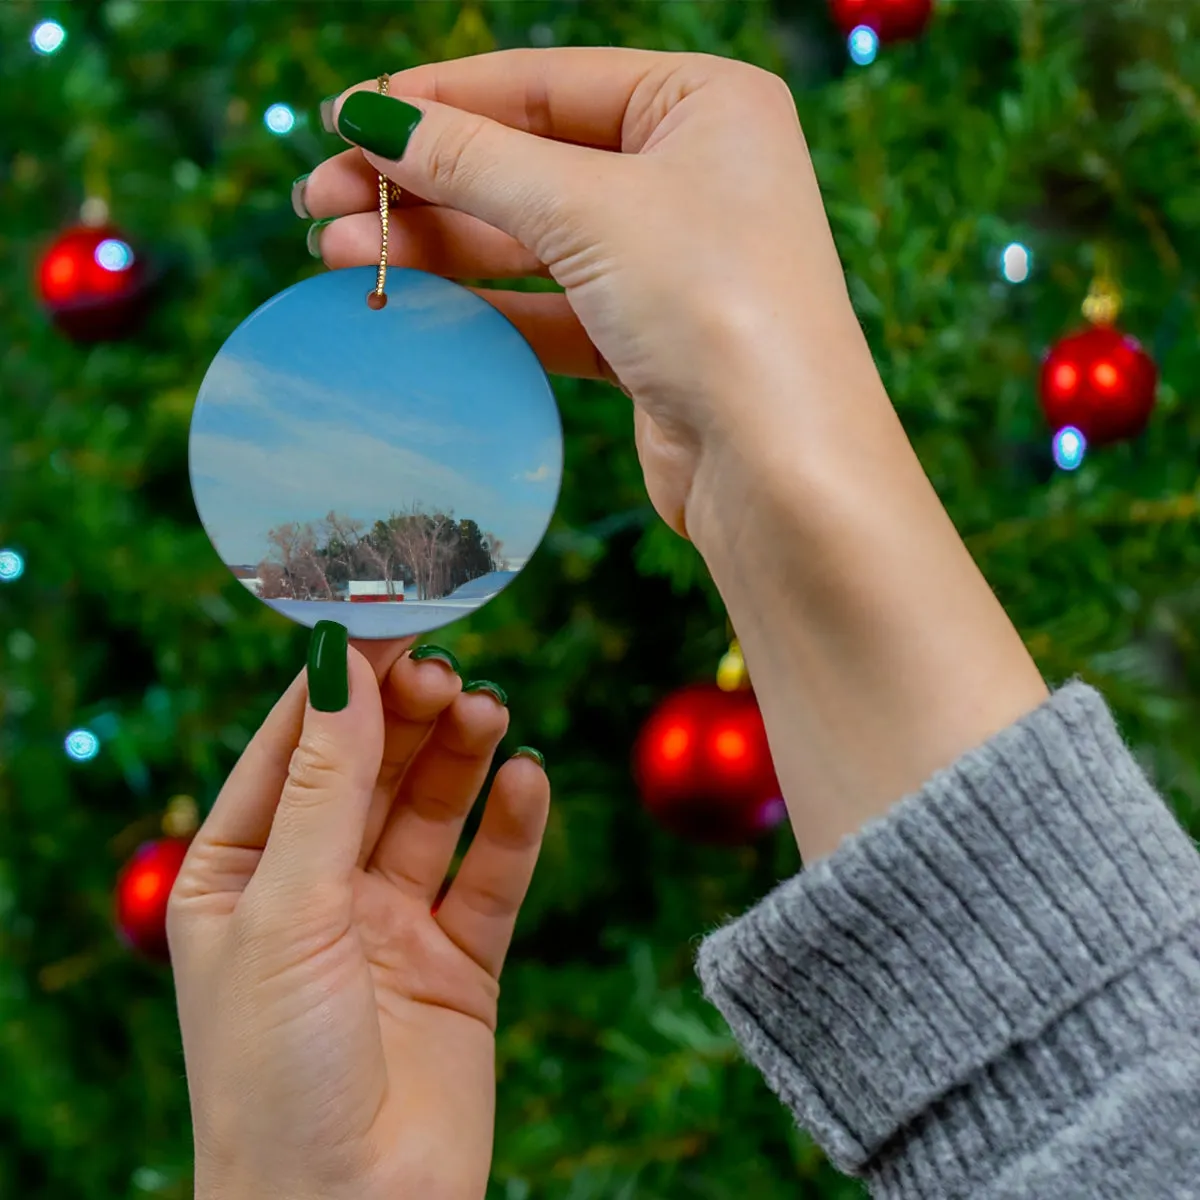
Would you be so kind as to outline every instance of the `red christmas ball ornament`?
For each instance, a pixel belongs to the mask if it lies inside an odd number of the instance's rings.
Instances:
[[[700,684],[681,689],[662,702],[645,723],[634,748],[634,772],[645,806],[663,826],[694,842],[728,845],[750,842],[777,826],[786,814],[759,709],[751,690],[725,691],[715,685]]]
[[[847,37],[857,28],[864,26],[873,30],[882,44],[916,38],[924,31],[933,11],[934,0],[830,0],[831,13],[843,35]]]
[[[1047,421],[1054,432],[1072,426],[1079,430],[1090,445],[1102,445],[1135,437],[1143,431],[1154,408],[1158,374],[1154,361],[1135,339],[1108,325],[1099,325],[1060,339],[1045,356],[1040,375],[1040,402]]]
[[[130,334],[144,315],[148,278],[146,265],[121,232],[109,225],[85,226],[70,228],[53,241],[38,265],[37,284],[39,296],[57,326],[72,339],[82,342],[113,340]]]
[[[118,878],[115,891],[116,922],[119,933],[128,944],[148,957],[162,961],[169,961],[166,927],[167,902],[190,843],[191,838],[168,837],[142,844],[123,869]]]

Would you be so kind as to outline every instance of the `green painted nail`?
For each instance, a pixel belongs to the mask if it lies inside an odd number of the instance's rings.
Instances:
[[[306,173],[294,180],[291,189],[291,204],[296,215],[302,219],[311,220],[313,215],[308,211],[305,201],[305,187],[310,174]]]
[[[422,112],[410,104],[374,92],[357,91],[348,96],[337,117],[337,130],[343,137],[370,152],[391,160],[399,160],[403,155],[412,134],[423,116]]]
[[[516,758],[524,757],[528,758],[536,762],[538,766],[544,769],[545,765],[545,760],[543,755],[533,747],[523,746],[517,748],[511,757]]]
[[[348,705],[348,632],[346,627],[336,622],[321,620],[314,627],[310,641],[307,668],[309,698],[313,708],[324,713],[340,711]]]
[[[333,109],[339,93],[322,98],[319,109],[322,127],[328,133],[336,132],[333,116]]]
[[[321,258],[320,242],[321,230],[337,218],[327,218],[315,222],[310,226],[306,236],[306,245],[309,252],[314,258]]]
[[[467,693],[486,692],[492,695],[500,704],[507,706],[508,700],[506,692],[496,683],[484,679],[467,683],[462,690]]]
[[[458,661],[451,651],[432,644],[426,644],[415,648],[410,653],[410,658],[415,661],[434,660],[443,662],[450,666],[455,673],[461,674],[461,668]]]

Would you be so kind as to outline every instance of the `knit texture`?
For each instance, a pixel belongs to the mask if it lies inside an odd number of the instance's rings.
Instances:
[[[1073,681],[1029,715],[965,756],[821,861],[779,886],[750,912],[704,939],[696,963],[706,996],[723,1014],[748,1058],[839,1168],[867,1177],[873,1196],[894,1200],[937,1197],[1149,1200],[1200,1197],[1200,854],[1129,753],[1101,695]]]

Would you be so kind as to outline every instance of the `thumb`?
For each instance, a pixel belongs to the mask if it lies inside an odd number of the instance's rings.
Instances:
[[[334,113],[333,124],[340,135],[361,148],[374,169],[426,201],[469,214],[506,233],[543,258],[542,248],[553,241],[555,260],[569,253],[557,244],[568,214],[600,190],[595,187],[596,172],[611,167],[619,155],[539,137],[482,116],[422,98],[409,100],[365,90],[349,92]]]
[[[384,718],[378,682],[372,664],[356,650],[349,649],[347,629],[334,621],[319,621],[312,632],[307,669],[307,699],[299,742],[291,757],[286,780],[256,875],[263,875],[263,883],[297,897],[324,883],[345,884],[355,870],[363,840],[371,798],[381,765],[384,741]]]

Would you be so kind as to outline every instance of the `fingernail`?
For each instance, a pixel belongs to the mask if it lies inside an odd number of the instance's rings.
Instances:
[[[420,110],[405,102],[373,92],[357,91],[346,98],[337,119],[337,130],[345,138],[370,152],[391,160],[397,160],[402,157],[412,134],[423,115]]]
[[[321,620],[314,627],[310,641],[307,668],[309,698],[313,708],[323,712],[341,711],[348,703],[348,632],[346,627],[336,622]]]
[[[334,94],[326,97],[321,100],[319,109],[322,127],[328,133],[336,132],[333,115],[333,110],[338,94]]]
[[[467,683],[463,688],[463,692],[470,693],[485,692],[490,694],[502,705],[507,706],[508,700],[506,692],[496,683],[484,679]]]
[[[315,222],[310,226],[306,236],[306,245],[310,255],[318,259],[322,258],[320,244],[321,230],[337,218],[327,218]]]
[[[298,177],[293,183],[291,189],[291,204],[296,215],[302,219],[311,220],[313,215],[308,211],[305,201],[305,188],[310,175],[306,173]]]
[[[414,661],[436,660],[446,663],[457,674],[461,674],[461,668],[458,661],[451,651],[431,644],[427,644],[414,648],[410,653],[410,658]]]
[[[516,749],[512,756],[514,758],[528,758],[536,762],[538,766],[544,769],[545,765],[544,757],[539,751],[532,747],[522,746]]]

